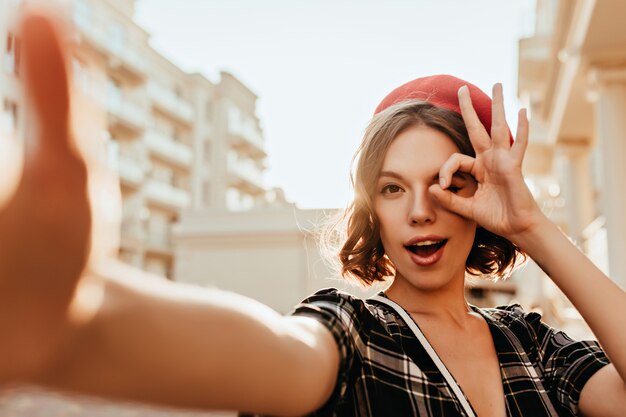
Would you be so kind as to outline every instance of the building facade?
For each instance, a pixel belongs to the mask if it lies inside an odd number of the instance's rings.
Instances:
[[[622,212],[626,204],[625,190],[626,184],[626,71],[626,33],[623,29],[623,18],[626,14],[626,3],[620,0],[537,0],[534,20],[535,32],[533,36],[520,40],[518,95],[527,103],[531,117],[531,138],[524,169],[536,196],[552,219],[574,240],[590,259],[622,287],[626,287],[626,220]],[[565,315],[577,316],[560,296],[562,310]],[[555,293],[555,289],[547,285],[545,290]]]
[[[176,265],[175,278],[198,285],[233,291],[257,300],[283,314],[290,312],[302,299],[320,289],[334,287],[362,297],[367,297],[381,290],[385,285],[374,286],[366,289],[354,282],[341,278],[337,268],[319,245],[322,227],[337,220],[340,211],[315,209],[304,210],[283,203],[248,211],[234,212],[222,209],[210,209],[184,212],[180,222],[175,229]]]
[[[328,213],[315,210],[300,210],[285,203],[280,190],[268,190],[262,182],[266,156],[262,131],[255,110],[257,96],[232,75],[224,72],[216,83],[201,75],[186,73],[149,46],[149,35],[133,21],[134,0],[75,0],[66,2],[77,46],[72,62],[75,89],[84,97],[90,120],[86,135],[104,157],[102,163],[115,175],[114,189],[121,194],[122,207],[111,207],[110,224],[119,224],[119,235],[110,240],[120,259],[133,265],[178,280],[231,290],[252,297],[285,314],[303,297],[321,287],[335,286],[366,297],[378,288],[367,291],[338,280],[336,272],[323,260],[316,243],[318,228]],[[626,221],[620,211],[626,204],[623,191],[626,179],[626,94],[626,37],[621,17],[626,16],[626,3],[620,0],[537,0],[533,36],[520,40],[518,95],[527,103],[531,116],[531,139],[524,167],[529,185],[545,212],[581,247],[590,258],[622,286],[626,284]],[[468,287],[468,299],[476,305],[487,306],[516,302],[542,311],[545,320],[578,338],[589,335],[579,316],[537,265],[531,263],[504,282],[477,281]],[[12,12],[23,2],[16,0],[0,0],[0,35],[4,40],[0,86],[1,110],[0,129],[18,137],[24,134],[25,118],[19,92],[19,42],[10,26]]]
[[[113,252],[120,260],[158,275],[173,279],[176,262],[172,230],[184,211],[221,210],[232,213],[286,203],[280,189],[268,190],[263,181],[266,157],[264,136],[256,112],[257,95],[232,75],[223,71],[215,82],[198,73],[186,73],[150,46],[150,35],[133,20],[135,0],[65,0],[59,2],[65,9],[62,15],[73,28],[71,66],[73,77],[74,113],[78,122],[75,127],[98,182],[91,192],[96,201],[94,233],[103,253]],[[158,409],[129,404],[114,404],[74,397],[57,397],[53,393],[21,391],[0,393],[0,414],[48,415],[50,411],[70,415],[83,415],[86,410],[94,415],[232,416],[236,413],[192,412]],[[20,86],[20,47],[15,28],[15,15],[27,0],[0,0],[0,37],[3,41],[0,74],[0,135],[23,138],[28,123]],[[29,0],[45,4],[45,0]]]
[[[173,226],[183,209],[221,208],[236,211],[258,207],[283,196],[279,190],[267,190],[263,181],[266,155],[263,135],[256,112],[256,95],[232,75],[224,72],[216,83],[201,75],[187,73],[150,47],[148,33],[133,21],[135,0],[66,0],[63,4],[67,9],[65,14],[74,28],[72,63],[74,87],[79,105],[76,110],[80,124],[81,138],[90,143],[103,168],[118,179],[122,207],[107,207],[112,213],[103,213],[108,229],[120,223],[119,236],[109,239],[111,248],[119,247],[118,257],[127,263],[170,278],[173,274],[174,256],[171,235]],[[2,20],[0,34],[5,41],[0,88],[3,130],[23,137],[24,114],[19,92],[19,41],[11,28],[11,17],[24,1],[0,0]],[[115,184],[109,195],[118,192]]]

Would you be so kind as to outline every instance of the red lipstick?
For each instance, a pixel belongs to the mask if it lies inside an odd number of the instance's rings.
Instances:
[[[443,255],[447,239],[441,236],[435,235],[430,235],[426,236],[419,236],[411,239],[404,244],[405,248],[409,253],[411,260],[416,264],[420,266],[429,266],[433,265],[440,260]]]

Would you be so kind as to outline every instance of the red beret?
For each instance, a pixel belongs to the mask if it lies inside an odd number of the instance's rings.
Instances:
[[[460,87],[467,86],[469,90],[473,106],[480,120],[487,132],[491,132],[492,114],[492,99],[476,86],[466,81],[450,75],[441,74],[419,78],[408,82],[395,89],[384,98],[377,107],[374,113],[374,115],[397,103],[409,100],[421,100],[429,103],[435,106],[447,109],[457,113],[461,114],[458,97],[458,91]],[[509,131],[511,143],[513,143],[513,137]]]

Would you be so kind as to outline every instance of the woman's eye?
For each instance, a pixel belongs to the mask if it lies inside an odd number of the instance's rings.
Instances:
[[[462,189],[462,187],[453,185],[450,185],[448,188],[449,191],[456,194],[457,193]]]
[[[386,185],[382,188],[381,193],[386,194],[391,194],[399,192],[403,191],[401,190],[403,189],[399,186],[394,184],[390,184]]]

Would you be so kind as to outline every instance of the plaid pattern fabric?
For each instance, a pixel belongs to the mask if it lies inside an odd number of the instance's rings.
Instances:
[[[365,301],[333,289],[325,289],[316,293],[297,306],[292,314],[312,317],[323,323],[332,333],[340,349],[341,362],[336,388],[328,402],[311,416],[356,416],[360,417],[385,416],[466,416],[457,399],[429,356],[408,327],[397,313],[387,306],[371,300]],[[540,314],[524,312],[519,304],[491,309],[472,308],[485,317],[489,325],[500,362],[508,417],[577,416],[580,392],[587,380],[609,361],[596,341],[574,341],[565,334],[542,323]]]

